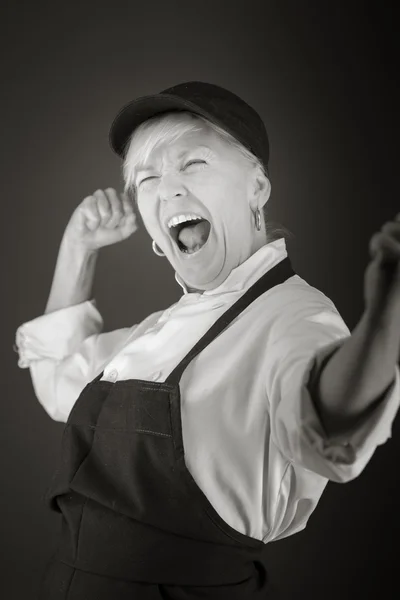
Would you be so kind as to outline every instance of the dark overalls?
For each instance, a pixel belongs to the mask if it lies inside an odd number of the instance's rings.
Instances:
[[[41,583],[40,600],[143,600],[157,599],[186,600],[198,598],[210,600],[269,600],[270,585],[263,559],[264,543],[235,530],[221,518],[186,468],[182,432],[179,382],[186,366],[222,332],[251,303],[266,291],[295,274],[287,257],[263,276],[235,303],[223,314],[184,358],[163,383],[132,379],[110,382],[100,380],[102,373],[84,388],[70,414],[63,433],[61,461],[46,495],[46,501],[52,509],[62,514],[60,543],[45,572]]]

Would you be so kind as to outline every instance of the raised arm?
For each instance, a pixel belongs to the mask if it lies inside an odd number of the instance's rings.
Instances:
[[[64,233],[60,247],[50,293],[44,314],[20,326],[16,333],[16,349],[20,355],[18,365],[22,368],[29,368],[36,396],[46,411],[54,420],[65,421],[80,392],[93,377],[95,372],[111,358],[132,331],[130,327],[102,334],[103,321],[92,297],[93,284],[98,253],[101,247],[124,240],[136,230],[136,217],[127,197],[119,198],[115,190],[108,188],[105,192],[98,190],[91,196],[86,197],[75,210]]]
[[[44,313],[48,314],[53,312],[70,306],[79,304],[92,298],[93,285],[98,254],[98,250],[90,250],[72,244],[67,237],[63,237],[59,251],[51,288],[47,304]]]
[[[60,247],[49,298],[45,310],[45,314],[89,300],[92,296],[92,292],[98,253],[100,248],[124,240],[137,230],[136,219],[132,206],[127,197],[123,195],[119,198],[114,188],[108,188],[104,191],[98,190],[83,200],[73,213],[64,233]]]

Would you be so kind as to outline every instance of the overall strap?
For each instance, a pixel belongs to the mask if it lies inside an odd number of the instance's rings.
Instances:
[[[295,274],[288,256],[266,273],[259,279],[224,313],[217,320],[169,375],[165,381],[167,384],[177,385],[185,369],[192,360],[206,347],[242,312],[255,300],[260,296],[272,288],[282,283]]]

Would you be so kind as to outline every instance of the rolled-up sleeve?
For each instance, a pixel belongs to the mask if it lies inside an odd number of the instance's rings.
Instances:
[[[272,439],[288,460],[335,482],[346,482],[358,476],[370,460],[377,446],[383,444],[391,437],[392,425],[400,403],[400,374],[397,366],[394,370],[392,384],[377,406],[343,435],[329,438],[326,434],[314,404],[313,393],[317,377],[328,360],[350,336],[350,332],[334,305],[322,295],[311,298],[306,295],[299,297],[296,305],[290,303],[282,309],[282,316],[276,328],[274,341],[268,349],[267,370],[267,393],[269,402]]]
[[[14,348],[19,354],[18,367],[29,368],[36,397],[50,417],[57,421],[66,422],[73,406],[82,390],[101,370],[115,352],[127,339],[135,327],[129,327],[103,333],[103,320],[96,306],[95,299],[45,314],[23,324],[17,329]]]
[[[58,361],[74,353],[85,339],[102,331],[103,327],[103,320],[96,306],[96,301],[94,299],[82,303],[41,315],[34,319],[24,323],[17,328],[14,348],[19,354],[18,367],[23,368],[29,368],[34,361],[48,359]]]

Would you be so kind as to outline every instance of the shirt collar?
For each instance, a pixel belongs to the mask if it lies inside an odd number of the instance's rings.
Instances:
[[[223,293],[240,291],[248,288],[252,285],[265,273],[287,257],[287,252],[285,238],[282,237],[263,246],[245,261],[237,267],[233,269],[226,279],[217,287],[211,290],[204,291],[202,295],[207,296],[211,296]],[[186,285],[180,276],[175,271],[175,279],[182,289],[184,295],[189,293]]]

